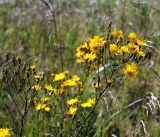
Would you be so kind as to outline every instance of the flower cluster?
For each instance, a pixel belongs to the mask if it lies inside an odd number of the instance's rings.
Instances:
[[[77,75],[73,75],[71,77],[68,70],[67,72],[67,70],[60,73],[53,75],[53,81],[49,84],[43,84],[43,83],[42,76],[43,78],[44,80],[44,74],[43,75],[36,75],[34,74],[33,76],[36,83],[34,84],[33,85],[31,88],[34,92],[35,96],[33,102],[35,102],[35,109],[38,111],[42,110],[46,112],[49,112],[53,103],[53,101],[51,104],[51,99],[54,99],[52,100],[57,101],[57,97],[58,98],[63,94],[69,90],[71,89],[73,90],[74,88],[75,92],[73,94],[76,94],[76,91],[78,94],[78,92],[83,90],[82,87],[82,83]],[[72,105],[79,101],[75,98],[67,102],[68,105]],[[75,108],[73,112],[72,110],[73,109],[69,110],[67,114],[69,114],[69,115],[74,112],[75,114]],[[71,92],[69,93],[72,94]],[[31,70],[33,70],[32,68]]]
[[[137,64],[141,59],[145,57],[145,55],[144,48],[146,44],[144,41],[140,40],[136,34],[132,32],[128,34],[126,42],[125,40],[125,36],[122,30],[118,30],[115,27],[111,33],[111,35],[110,39],[105,38],[98,36],[94,36],[93,38],[89,38],[89,40],[85,42],[77,48],[76,53],[77,59],[77,63],[79,63],[86,64],[89,69],[96,69],[100,66],[106,66],[102,63],[108,61],[109,62],[113,63],[117,62],[119,67],[124,69],[123,70],[123,74],[124,74],[129,77],[133,77],[137,75],[138,71]],[[96,84],[92,86],[94,86],[96,89],[97,85]]]
[[[127,53],[130,54],[130,53],[136,56],[143,57],[145,56],[145,54],[142,50],[142,47],[146,45],[146,43],[139,39],[136,34],[132,32],[131,33],[130,32],[128,36],[129,42],[128,40],[127,44],[121,45],[122,41],[121,41],[123,38],[123,34],[121,30],[118,31],[117,29],[114,29],[112,33],[112,35],[116,40],[117,38],[117,42],[115,43],[111,43],[109,46],[110,53],[113,55],[116,55],[123,54],[123,55]]]
[[[89,38],[87,42],[85,42],[77,48],[76,53],[76,55],[78,59],[77,58],[77,63],[82,63],[86,64],[89,69],[94,69],[96,66],[98,62],[97,57],[98,59],[99,54],[98,54],[99,52],[105,44],[106,40],[105,42],[105,39],[99,36],[94,36],[93,38]]]
[[[45,112],[49,112],[51,108],[47,105],[49,104],[47,104],[42,101],[43,102],[38,102],[35,107],[37,111],[42,110],[47,111]]]
[[[35,108],[37,111],[42,110],[46,111],[44,112],[49,112],[51,108],[50,107],[49,102],[51,98],[49,97],[42,97],[38,103],[36,103]]]
[[[76,103],[81,102],[76,98],[74,98],[69,100],[68,99],[67,104],[70,106],[68,111],[67,112],[68,115],[75,115],[78,109],[78,107],[74,105],[79,105]],[[90,98],[85,102],[80,104],[80,107],[85,108],[91,108],[94,104],[95,106],[95,98]]]

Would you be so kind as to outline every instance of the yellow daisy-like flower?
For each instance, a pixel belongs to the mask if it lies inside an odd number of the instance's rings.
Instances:
[[[141,40],[137,39],[137,44],[140,46],[145,46],[147,44]]]
[[[40,81],[42,78],[42,76],[40,75],[34,75],[34,79],[37,81]]]
[[[88,42],[84,42],[80,47],[83,49],[88,49],[89,47],[87,43]]]
[[[36,65],[32,65],[30,66],[31,70],[35,70],[36,69]]]
[[[76,57],[81,58],[83,57],[85,53],[82,51],[76,53]]]
[[[99,83],[94,83],[93,82],[92,87],[97,89],[101,87],[101,84]]]
[[[73,75],[72,78],[72,80],[77,82],[81,79],[76,75]]]
[[[94,37],[89,39],[89,45],[91,52],[95,53],[99,51],[99,50],[105,43],[105,42],[104,38],[102,38],[99,36],[94,36]]]
[[[130,64],[126,64],[124,70],[124,74],[129,77],[133,77],[137,75],[138,71],[137,69],[137,65],[134,63]]]
[[[44,111],[47,112],[49,112],[51,108],[49,106],[45,106],[47,107],[44,107]]]
[[[56,95],[57,90],[56,89],[51,86],[53,85],[47,85],[47,83],[44,87],[44,89],[50,94],[48,95],[54,94],[52,95]]]
[[[83,56],[85,52],[83,52],[87,50],[87,49],[87,44],[84,44],[80,45],[78,48],[77,46],[76,53],[77,58],[78,57],[82,57]],[[85,45],[86,45],[85,47],[84,45]],[[86,42],[85,41],[85,43],[86,43]]]
[[[81,104],[81,107],[84,108],[88,108],[92,107],[95,103],[96,99],[95,101],[95,98],[89,98],[87,101],[87,102]]]
[[[55,89],[51,86],[53,85],[45,85],[44,88],[49,92],[51,92]]]
[[[138,51],[138,55],[141,57],[144,57],[145,55],[146,54],[142,51]]]
[[[128,38],[131,40],[129,41],[136,42],[137,40],[137,35],[135,33],[131,32],[130,34],[129,32]]]
[[[62,84],[64,87],[69,86],[75,86],[79,85],[79,81],[80,79],[77,75],[73,75],[72,78],[67,80],[62,83]]]
[[[123,46],[119,49],[124,53],[128,53],[129,51],[127,46]]]
[[[74,98],[67,101],[68,106],[69,105],[73,105],[77,103],[78,101],[78,99],[76,98]]]
[[[88,61],[93,61],[97,58],[95,53],[88,53],[84,55],[84,59]]]
[[[133,43],[129,43],[127,46],[130,51],[134,54],[137,54],[139,50],[139,47],[137,46]]]
[[[10,137],[11,136],[10,131],[8,128],[0,128],[0,137]]]
[[[115,44],[110,44],[110,45],[109,49],[112,55],[118,55],[118,54],[120,51],[117,45]]]
[[[34,85],[34,87],[33,85],[31,89],[35,91],[37,91],[41,90],[42,87],[39,85]]]
[[[38,103],[35,105],[35,109],[38,111],[42,109],[43,108],[43,104],[42,103]]]
[[[68,111],[67,112],[68,115],[75,115],[77,111],[77,107],[70,107]]]
[[[71,79],[68,80],[64,81],[63,84],[64,87],[69,86],[77,86],[79,84]]]
[[[122,40],[124,36],[123,33],[123,31],[121,30],[117,30],[115,27],[113,31],[112,30],[112,35],[117,38],[118,41]]]
[[[78,52],[88,49],[89,47],[87,42],[82,43],[77,49],[77,53]]]
[[[69,73],[69,71],[65,71],[61,73],[55,75],[54,81],[59,81],[64,79]]]

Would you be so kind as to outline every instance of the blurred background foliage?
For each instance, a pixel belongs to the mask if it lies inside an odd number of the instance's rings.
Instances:
[[[126,136],[130,137],[135,136],[144,136],[146,135],[141,133],[143,124],[139,121],[144,120],[148,136],[159,137],[160,135],[160,111],[156,110],[156,114],[148,118],[144,114],[139,112],[142,106],[135,109],[131,108],[123,110],[126,106],[136,100],[141,98],[148,93],[153,93],[156,98],[160,100],[160,75],[158,70],[160,69],[160,59],[159,55],[160,51],[160,4],[160,0],[50,0],[55,12],[55,17],[52,17],[52,16],[45,4],[38,0],[0,0],[0,63],[2,67],[5,62],[6,52],[9,57],[19,55],[26,61],[36,64],[38,68],[46,72],[50,73],[50,69],[54,72],[60,72],[60,55],[62,49],[62,54],[64,69],[69,69],[73,74],[78,72],[80,66],[75,63],[76,61],[75,53],[77,46],[78,46],[89,37],[100,34],[107,35],[107,28],[110,21],[112,21],[112,28],[116,26],[117,28],[121,29],[126,33],[134,31],[140,38],[150,42],[151,45],[156,48],[157,53],[150,49],[148,49],[152,56],[148,63],[141,66],[141,69],[137,78],[125,81],[113,89],[111,95],[106,95],[99,104],[96,113],[97,117],[95,121],[95,125],[89,123],[92,130],[88,133],[84,131],[88,136],[112,136],[112,134],[116,136]],[[3,125],[2,120],[4,116],[0,115],[0,126]],[[111,117],[114,112],[119,112],[113,118]],[[58,37],[54,34],[58,33]],[[0,113],[2,109],[0,105]],[[56,22],[54,22],[54,18],[55,18]]]

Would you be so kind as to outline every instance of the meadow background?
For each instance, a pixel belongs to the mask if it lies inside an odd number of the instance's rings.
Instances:
[[[40,137],[44,136],[49,137],[54,136],[73,137],[77,136],[82,137],[138,137],[142,136],[147,137],[160,137],[160,107],[159,103],[160,97],[160,11],[160,0],[48,0],[44,1],[36,0],[0,0],[0,86],[0,128],[9,128],[12,136]],[[77,74],[85,84],[83,88],[86,92],[79,95],[84,100],[92,96],[92,92],[93,74],[88,75],[84,72],[84,68],[80,65],[76,63],[76,51],[77,47],[90,37],[97,35],[102,35],[104,36],[108,34],[108,27],[111,23],[110,29],[116,28],[120,29],[125,33],[134,32],[151,47],[145,49],[149,59],[145,64],[140,66],[138,75],[134,78],[121,80],[117,85],[110,89],[110,94],[106,94],[101,99],[91,115],[89,120],[86,121],[84,127],[80,130],[83,120],[90,110],[86,110],[83,114],[80,109],[75,116],[66,116],[58,113],[64,113],[63,108],[68,107],[64,102],[67,97],[74,98],[74,89],[70,89],[72,96],[68,93],[62,99],[62,104],[50,103],[53,105],[61,107],[62,111],[42,112],[36,111],[32,105],[28,107],[26,103],[28,98],[28,91],[36,82],[28,77],[34,75],[28,66],[35,64],[37,73],[45,72],[45,77],[42,84],[48,83],[52,85],[52,75],[68,70],[71,75]],[[13,57],[20,62],[14,64]],[[54,12],[54,16],[49,9],[50,7]]]

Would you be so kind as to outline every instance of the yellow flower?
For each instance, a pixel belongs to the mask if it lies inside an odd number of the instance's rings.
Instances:
[[[76,98],[74,98],[67,101],[68,106],[69,105],[73,105],[77,103],[78,101],[78,99]]]
[[[32,85],[32,90],[38,91],[41,90],[42,87],[39,85],[34,85],[33,87]]]
[[[77,63],[85,63],[86,61],[84,58],[85,55],[89,48],[89,47],[87,43],[88,42],[84,42],[83,44],[79,46],[76,50],[76,55],[78,59],[77,58]]]
[[[137,43],[139,46],[143,46],[147,44],[146,43],[138,39],[137,38]]]
[[[34,79],[37,81],[40,81],[42,78],[42,76],[40,75],[34,75]]]
[[[94,37],[89,39],[89,45],[91,52],[95,53],[98,52],[101,47],[104,46],[105,42],[104,38],[102,38],[99,36],[94,36]]]
[[[86,101],[89,103],[93,105],[95,104],[95,98],[90,98]]]
[[[88,53],[84,55],[84,59],[88,61],[94,61],[96,58],[96,54],[94,53]]]
[[[48,105],[44,103],[40,102],[38,102],[37,104],[36,102],[35,108],[37,111],[42,110],[46,111],[47,113],[50,109],[50,107],[48,107]]]
[[[99,83],[94,83],[93,82],[92,87],[97,89],[101,87],[101,84]]]
[[[59,89],[59,93],[62,94],[66,91],[65,90],[63,86]]]
[[[35,105],[35,109],[38,111],[42,109],[43,108],[43,104],[42,103],[38,103]]]
[[[44,106],[44,111],[49,112],[51,108],[47,106],[45,108]]]
[[[32,65],[30,66],[31,70],[35,70],[36,66],[37,65]]]
[[[135,33],[131,32],[130,34],[129,32],[128,38],[131,40],[129,41],[136,42],[137,38],[137,35]]]
[[[65,75],[62,73],[58,73],[60,74],[56,74],[54,80],[57,81],[61,80],[65,78]]]
[[[113,82],[113,81],[109,79],[108,81],[107,79],[107,84],[111,85]]]
[[[81,107],[84,108],[88,108],[92,107],[95,103],[95,98],[89,98],[87,101],[87,102],[81,104]]]
[[[76,56],[79,57],[83,57],[83,55],[84,55],[87,48],[86,48],[82,45],[76,49]],[[82,46],[83,46],[83,47],[82,48]]]
[[[104,38],[102,38],[99,36],[94,36],[93,38],[89,38],[88,42],[85,42],[76,49],[77,63],[88,63],[88,61],[93,61],[97,58],[96,53],[100,50],[103,45],[104,47],[105,42]]]
[[[122,46],[120,50],[124,53],[130,52],[129,51],[127,46],[126,46]]]
[[[68,111],[67,112],[68,115],[75,115],[77,111],[77,107],[70,107]]]
[[[69,71],[65,71],[61,73],[55,75],[54,81],[59,81],[64,79],[69,73]]]
[[[10,131],[8,128],[0,128],[0,137],[10,137],[11,136]]]
[[[67,80],[62,83],[62,84],[64,87],[69,86],[76,86],[80,83],[78,82],[80,79],[77,75],[73,75],[72,78]]]
[[[120,51],[117,45],[115,44],[110,44],[110,48],[109,49],[112,55],[118,55],[118,54]]]
[[[83,63],[87,62],[83,59],[77,59],[77,61],[75,62],[79,63]]]
[[[130,64],[126,64],[124,70],[124,74],[129,77],[133,77],[137,75],[138,71],[137,69],[137,65],[134,63]]]
[[[64,81],[63,84],[64,87],[69,86],[77,86],[77,82],[76,82],[71,79]]]
[[[72,80],[77,82],[81,79],[76,75],[73,75],[72,78]]]
[[[127,46],[129,49],[133,54],[137,54],[139,50],[139,47],[137,46],[133,43],[129,43]]]
[[[49,101],[51,99],[48,97],[42,97],[41,100],[43,102]]]
[[[146,54],[142,51],[138,51],[138,55],[141,57],[144,57],[145,55]]]
[[[49,92],[51,92],[55,89],[51,86],[53,85],[48,85],[46,84],[44,88]]]
[[[77,53],[78,52],[88,49],[89,47],[87,43],[88,42],[84,42],[84,43],[80,45],[77,49]]]
[[[46,84],[44,88],[49,94],[49,95],[54,94],[52,95],[56,95],[56,91],[58,91],[56,89],[51,86],[53,85],[48,85]]]
[[[17,56],[16,59],[16,61],[21,62],[22,58],[19,56]]]
[[[80,51],[76,53],[76,57],[81,58],[79,57],[83,57],[85,53],[82,51]]]
[[[117,30],[115,27],[113,31],[112,30],[112,35],[117,38],[118,41],[122,40],[124,36],[123,35],[123,31],[121,30]]]

